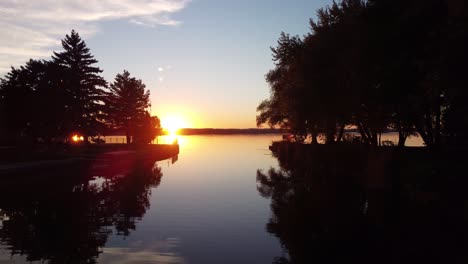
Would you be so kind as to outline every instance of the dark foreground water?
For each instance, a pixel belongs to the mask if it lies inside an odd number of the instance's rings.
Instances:
[[[193,136],[179,137],[180,155],[164,161],[123,160],[110,164],[98,161],[89,169],[69,166],[56,171],[40,172],[0,180],[0,263],[277,263],[466,263],[468,254],[468,199],[465,191],[467,181],[460,181],[464,173],[455,173],[459,168],[446,173],[447,162],[442,155],[433,157],[418,150],[405,151],[402,155],[395,155],[391,152],[361,153],[337,151],[330,153],[330,149],[310,155],[273,156],[267,148],[279,135],[255,136]],[[417,146],[418,141],[409,141]]]

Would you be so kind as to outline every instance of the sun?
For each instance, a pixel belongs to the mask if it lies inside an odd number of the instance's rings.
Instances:
[[[168,134],[172,135],[176,135],[179,129],[187,127],[187,122],[182,117],[169,115],[164,117],[161,120],[161,124],[162,128],[168,132]]]

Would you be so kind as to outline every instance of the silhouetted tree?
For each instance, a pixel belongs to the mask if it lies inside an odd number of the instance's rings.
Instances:
[[[341,140],[346,126],[353,126],[359,130],[363,142],[378,146],[381,133],[392,127],[399,131],[399,145],[403,146],[407,137],[417,131],[427,146],[439,146],[444,143],[465,141],[468,122],[465,115],[467,95],[465,91],[466,81],[463,72],[466,56],[465,47],[467,43],[466,9],[457,10],[453,6],[461,7],[459,1],[433,0],[392,1],[388,0],[344,0],[317,11],[317,21],[311,21],[311,32],[303,38],[291,37],[282,32],[277,47],[272,48],[275,67],[265,76],[271,88],[270,99],[261,102],[258,108],[257,124],[281,125],[302,138],[312,135],[312,142],[317,142],[316,137],[321,133],[325,138],[325,144]]]
[[[139,79],[130,76],[128,71],[124,70],[123,74],[117,74],[113,83],[110,84],[110,92],[106,101],[108,105],[107,111],[109,116],[109,120],[114,128],[124,130],[127,138],[127,144],[131,144],[131,137],[135,134],[137,127],[141,127],[145,123],[152,123],[146,110],[149,106],[149,97],[150,95],[149,90],[145,90],[145,84]]]
[[[136,120],[134,130],[134,138],[133,142],[137,144],[147,144],[154,140],[156,136],[160,135],[162,133],[161,128],[161,124],[159,118],[156,116],[151,116],[147,111],[143,115]]]
[[[63,136],[63,125],[66,118],[64,115],[64,104],[63,100],[66,95],[61,86],[62,81],[59,70],[54,64],[46,61],[30,60],[25,65],[18,68],[13,68],[1,82],[0,88],[2,111],[4,118],[3,126],[6,132],[6,137],[12,142],[21,143],[41,141],[51,143],[52,140]]]
[[[27,83],[26,71],[24,69],[12,67],[11,71],[1,80],[0,91],[0,102],[2,111],[2,115],[4,118],[2,125],[7,141],[13,143],[17,143],[21,141],[20,138],[24,137],[28,134],[28,130],[31,119],[31,114],[28,107],[31,105],[33,96],[32,95],[33,90]]]
[[[282,33],[276,48],[271,48],[276,67],[266,75],[266,79],[271,87],[271,96],[269,100],[265,100],[259,105],[257,109],[260,113],[257,117],[257,126],[267,122],[271,126],[278,126],[282,128],[290,128],[299,139],[306,134],[305,117],[299,110],[303,108],[306,102],[299,97],[300,92],[303,88],[300,82],[297,78],[296,70],[298,70],[297,64],[297,60],[301,55],[303,45],[302,41],[298,36],[290,37],[288,34]]]
[[[303,39],[282,33],[278,42],[278,46],[272,49],[275,68],[268,73],[266,78],[271,87],[271,98],[262,102],[257,109],[260,113],[257,117],[257,126],[267,122],[270,126],[279,125],[289,128],[291,132],[303,138],[310,133],[312,137],[312,142],[316,143],[318,134],[324,135],[326,143],[332,143],[342,138],[345,126],[351,123],[353,108],[360,104],[356,101],[359,97],[353,89],[362,84],[357,69],[349,67],[349,63],[355,63],[360,54],[355,51],[360,44],[360,36],[357,32],[361,26],[360,15],[365,6],[361,1],[351,1],[344,1],[340,4],[334,3],[332,7],[318,10],[318,22],[311,21],[312,32]],[[336,138],[338,126],[340,132]]]
[[[353,122],[357,108],[362,106],[359,89],[366,86],[362,78],[366,63],[365,51],[361,48],[366,43],[363,37],[365,29],[363,19],[364,2],[360,1],[349,0],[338,3],[333,3],[331,7],[319,9],[317,13],[317,21],[310,20],[311,32],[305,38],[307,52],[304,57],[304,77],[307,81],[308,85],[306,96],[315,106],[311,112],[315,117],[319,130],[325,137],[325,143],[331,143],[342,140],[345,127]]]
[[[439,39],[444,45],[441,49],[446,60],[446,67],[441,69],[443,73],[441,75],[442,83],[446,88],[443,101],[450,102],[442,108],[442,133],[448,143],[468,145],[468,107],[468,91],[467,87],[468,79],[466,72],[468,60],[468,50],[466,49],[468,41],[468,7],[465,1],[455,0],[448,0],[448,20],[445,24],[445,36]]]
[[[73,131],[82,133],[87,142],[89,136],[97,135],[109,130],[125,130],[127,137],[127,143],[131,143],[133,137],[137,138],[138,143],[149,143],[160,131],[160,120],[155,116],[150,116],[146,109],[149,105],[149,90],[145,91],[145,86],[141,80],[131,77],[127,70],[118,75],[110,88],[110,92],[104,89],[107,85],[106,81],[98,74],[103,71],[98,67],[94,66],[97,62],[78,33],[72,30],[71,34],[66,36],[62,43],[64,52],[53,52],[52,61],[38,60],[30,60],[25,65],[18,68],[12,68],[0,82],[0,118],[1,126],[0,133],[2,140],[8,144],[19,144],[43,142],[50,144],[56,142],[63,142]]]
[[[51,62],[45,61],[33,62],[26,65],[31,82],[34,86],[33,91],[33,98],[29,107],[36,110],[29,112],[32,119],[30,123],[34,137],[50,145],[52,141],[61,140],[67,136],[64,127],[68,119],[65,113],[66,108],[63,100],[67,95],[67,91],[62,87],[63,81],[61,73],[61,68]]]
[[[89,136],[95,135],[104,128],[104,101],[106,82],[99,74],[103,71],[99,67],[93,66],[98,62],[91,53],[89,49],[76,31],[72,30],[70,35],[67,35],[62,41],[63,52],[54,52],[52,58],[52,62],[62,68],[63,87],[67,92],[67,97],[64,99],[68,121],[66,128],[69,132],[78,130],[85,135],[86,142]]]
[[[2,124],[0,127],[0,146],[11,144],[9,139],[8,141],[7,115],[6,112],[6,107],[3,103],[1,99],[1,95],[0,96],[0,124]]]

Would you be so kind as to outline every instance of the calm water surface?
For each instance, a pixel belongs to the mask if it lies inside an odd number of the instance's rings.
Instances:
[[[33,183],[19,184],[13,181],[4,183],[0,203],[0,263],[23,263],[27,262],[74,263],[271,263],[275,257],[285,255],[277,239],[265,230],[271,214],[269,200],[261,197],[257,189],[256,171],[278,166],[278,162],[271,154],[268,147],[272,140],[278,139],[279,135],[261,135],[257,136],[193,136],[179,137],[180,153],[176,158],[158,162],[149,169],[143,164],[133,171],[126,167],[125,162],[121,162],[113,169],[100,173],[99,169],[106,166],[97,164],[85,183],[81,180],[67,180],[83,173],[71,167],[67,172],[59,172],[50,180],[37,180]]]
[[[405,245],[406,241],[420,245],[423,252],[434,243],[425,237],[426,231],[414,227],[419,225],[395,225],[382,229],[383,216],[389,212],[393,218],[412,219],[417,223],[445,215],[432,205],[427,215],[402,204],[416,204],[417,208],[426,208],[428,202],[439,201],[438,194],[430,190],[420,191],[420,184],[414,185],[410,180],[421,181],[410,171],[408,176],[400,176],[406,180],[399,199],[379,184],[379,175],[383,173],[379,159],[361,168],[356,167],[351,156],[346,154],[335,162],[333,157],[324,158],[320,156],[308,161],[303,158],[291,161],[278,159],[272,156],[268,148],[272,141],[280,139],[280,135],[179,136],[180,153],[177,157],[157,162],[145,159],[120,158],[113,162],[103,158],[93,159],[90,166],[79,164],[64,165],[56,169],[0,178],[0,263],[307,263],[326,260],[344,260],[355,257],[364,248],[369,248],[371,252],[386,252],[395,245]],[[442,226],[456,226],[455,230],[462,230],[457,225],[428,222],[429,229],[438,230]],[[394,230],[402,230],[401,234],[413,232],[412,240],[403,236],[389,239],[387,235],[394,235]],[[423,161],[417,170],[432,175],[436,168],[427,167]],[[418,137],[408,139],[407,145],[419,147],[422,143]],[[396,167],[387,172],[399,175],[408,171],[397,172],[406,165]],[[384,134],[382,140],[396,140],[397,134]],[[359,185],[367,171],[374,175]],[[396,211],[387,206],[388,201],[400,210]],[[161,142],[173,142],[172,138],[160,138]],[[400,255],[395,263],[404,258],[405,250]],[[373,255],[364,252],[369,261]]]
[[[271,263],[272,259],[282,251],[277,240],[264,230],[270,214],[268,200],[261,198],[256,189],[255,173],[258,168],[267,168],[277,165],[277,161],[271,155],[267,147],[276,136],[188,136],[178,138],[181,149],[177,162],[167,161],[157,162],[164,172],[160,186],[151,193],[151,206],[135,231],[127,238],[112,236],[98,261],[102,263],[112,262],[122,258],[129,262],[162,263]]]

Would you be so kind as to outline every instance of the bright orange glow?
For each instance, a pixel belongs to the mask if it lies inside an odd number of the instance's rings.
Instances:
[[[187,123],[185,119],[179,116],[170,115],[163,117],[161,120],[161,125],[163,129],[167,131],[169,135],[176,135],[179,129],[187,127]]]
[[[178,124],[179,128],[194,128],[199,127],[200,122],[199,117],[204,115],[199,112],[197,108],[188,108],[186,104],[181,104],[170,102],[172,103],[158,103],[158,106],[152,110],[152,115],[158,116],[161,121],[161,125],[164,129],[168,124],[166,123],[172,123],[172,119],[179,120],[174,122]]]
[[[164,143],[168,144],[171,144],[178,143],[178,136],[175,134],[171,134],[173,133],[169,134],[170,135],[166,136],[165,140],[166,142]]]
[[[77,142],[84,141],[84,137],[82,136],[80,136],[76,134],[72,136],[72,140],[73,142]]]

